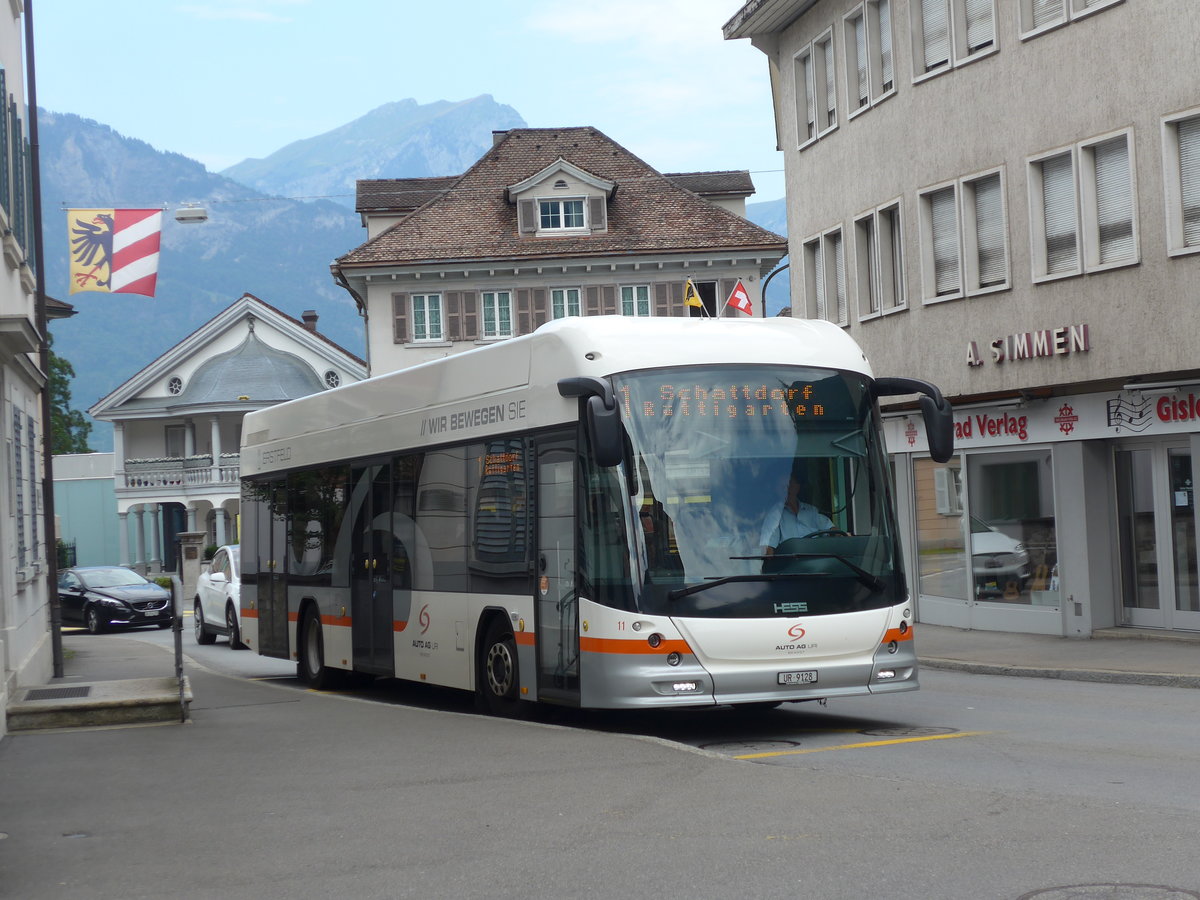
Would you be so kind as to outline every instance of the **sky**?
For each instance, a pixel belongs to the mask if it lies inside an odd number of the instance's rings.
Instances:
[[[54,112],[77,114],[109,126],[121,134],[197,160],[215,173],[246,158],[264,157],[294,141],[331,131],[386,103],[411,98],[421,103],[464,100],[485,93],[514,108],[530,127],[594,126],[662,172],[749,169],[757,189],[751,203],[783,197],[782,156],[776,150],[766,57],[744,40],[724,41],[721,29],[745,0],[179,0],[33,0],[38,106]]]

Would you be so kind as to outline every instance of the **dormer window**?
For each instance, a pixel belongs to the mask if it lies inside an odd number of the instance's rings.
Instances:
[[[584,203],[583,199],[573,199],[569,200],[539,200],[540,230],[563,229],[581,229],[585,228]]]
[[[558,179],[553,186],[555,190],[567,190],[569,187],[568,183],[563,179]]]

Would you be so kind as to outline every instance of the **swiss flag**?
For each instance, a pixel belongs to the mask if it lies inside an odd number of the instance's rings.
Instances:
[[[751,301],[743,284],[739,278],[727,301],[727,305],[739,311],[749,315],[753,315],[753,309]]]

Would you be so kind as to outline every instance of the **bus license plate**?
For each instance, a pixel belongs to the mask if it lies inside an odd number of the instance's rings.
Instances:
[[[804,671],[782,672],[778,674],[778,684],[783,685],[812,684],[818,681],[817,671],[813,670],[806,670]]]

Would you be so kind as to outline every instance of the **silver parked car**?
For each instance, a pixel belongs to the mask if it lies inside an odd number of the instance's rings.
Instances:
[[[210,570],[199,575],[195,597],[193,621],[196,641],[200,644],[213,644],[218,636],[228,635],[231,649],[243,649],[245,645],[240,640],[240,545],[228,545],[219,548],[213,558]]]

